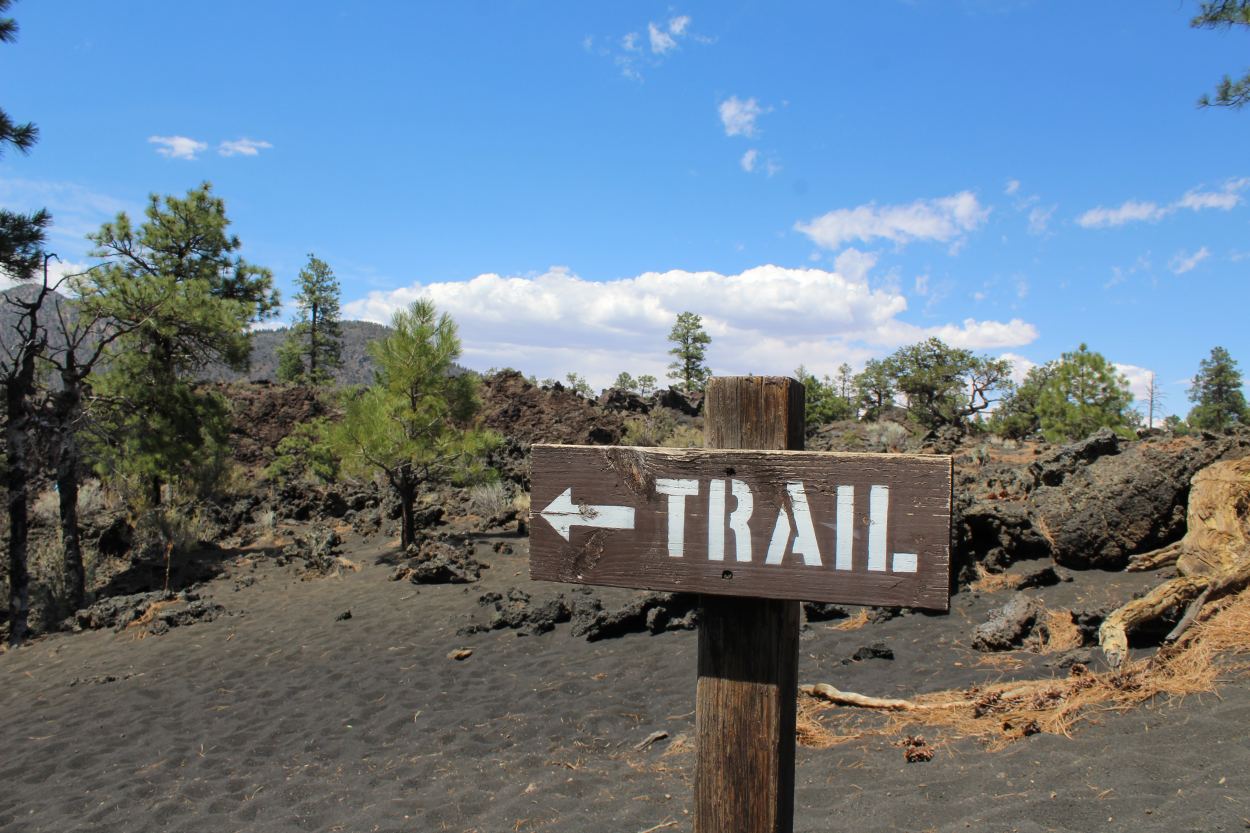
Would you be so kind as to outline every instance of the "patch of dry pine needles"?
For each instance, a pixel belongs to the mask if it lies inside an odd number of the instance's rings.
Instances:
[[[969,586],[970,590],[983,593],[991,593],[1006,589],[1014,589],[1022,582],[1022,577],[1017,575],[990,571],[982,563],[976,563],[974,567],[977,577]]]
[[[798,741],[805,746],[823,748],[861,739],[912,734],[918,729],[943,736],[944,742],[971,737],[995,751],[1029,735],[1041,733],[1068,735],[1081,722],[1093,722],[1103,713],[1125,711],[1157,698],[1182,699],[1189,695],[1215,692],[1218,683],[1250,671],[1250,592],[1244,592],[1211,605],[1199,621],[1174,644],[1162,647],[1149,658],[1125,662],[1119,669],[1096,672],[1075,664],[1067,677],[990,684],[920,695],[910,700],[886,700],[843,693],[824,685],[804,686],[798,702]],[[1065,612],[1049,612],[1042,644],[1033,648],[1051,652],[1080,644],[1078,631]],[[865,702],[848,706],[856,697]]]

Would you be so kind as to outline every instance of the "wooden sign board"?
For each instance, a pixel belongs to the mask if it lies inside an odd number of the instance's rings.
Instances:
[[[531,578],[542,580],[684,592],[948,610],[949,584],[952,463],[946,456],[537,445],[532,447]]]

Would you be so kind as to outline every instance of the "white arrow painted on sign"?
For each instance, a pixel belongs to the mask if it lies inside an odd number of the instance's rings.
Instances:
[[[575,504],[571,498],[572,487],[568,487],[540,513],[548,522],[566,541],[570,541],[570,531],[573,526],[584,526],[608,529],[634,529],[634,508],[625,506]]]

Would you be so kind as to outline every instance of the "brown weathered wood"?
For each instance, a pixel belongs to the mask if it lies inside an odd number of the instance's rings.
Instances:
[[[948,600],[951,463],[948,457],[746,450],[681,450],[538,445],[533,450],[532,482],[531,577],[544,580],[752,597],[946,609]],[[629,506],[635,510],[631,529],[613,530],[578,525],[571,528],[567,542],[544,516],[544,510],[571,487],[569,506]],[[669,548],[669,497],[658,490],[657,480],[696,480],[700,493],[682,498],[683,526],[681,557],[672,557]],[[884,561],[869,570],[870,508],[873,487],[888,488]],[[730,483],[743,483],[751,490],[750,562],[742,561],[736,533],[727,521],[739,507]],[[802,482],[818,552],[799,554],[793,498],[785,484]],[[716,479],[725,493],[716,513],[723,545],[712,550],[724,560],[713,559],[709,550],[710,484]],[[780,563],[766,563],[774,531],[783,508],[792,538]],[[743,427],[708,425],[709,440],[742,442]],[[838,553],[842,521],[851,525],[849,570],[839,568]],[[896,571],[895,553],[916,554],[915,572]],[[852,512],[839,512],[839,488],[851,501]]]
[[[702,833],[791,833],[793,826],[794,774],[799,616],[798,601],[705,596],[701,599],[696,706],[696,754],[694,831]],[[708,447],[725,446],[752,449],[802,449],[804,440],[804,388],[796,380],[773,377],[713,377],[705,393],[705,428]]]
[[[1107,616],[1100,628],[1100,643],[1109,662],[1114,666],[1122,662],[1128,651],[1128,634],[1135,629],[1183,605],[1188,606],[1184,615],[1165,641],[1177,640],[1197,618],[1205,605],[1223,596],[1243,590],[1250,581],[1250,457],[1217,462],[1198,472],[1192,480],[1187,512],[1187,532],[1181,540],[1158,550],[1137,556],[1133,564],[1140,569],[1150,569],[1175,562],[1178,577],[1165,582],[1140,599],[1135,599]]]

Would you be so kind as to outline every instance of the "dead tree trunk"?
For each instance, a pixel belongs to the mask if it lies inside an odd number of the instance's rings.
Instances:
[[[9,527],[8,567],[9,573],[9,642],[14,646],[24,641],[28,633],[29,601],[28,541],[29,529],[29,479],[35,462],[32,458],[33,402],[36,391],[36,361],[46,347],[46,334],[39,320],[40,311],[49,293],[45,268],[44,284],[31,301],[9,298],[9,303],[22,311],[15,328],[19,341],[16,350],[6,350],[7,362],[0,383],[4,388],[6,409],[4,424],[7,457],[5,478]]]
[[[1155,620],[1182,605],[1187,606],[1186,613],[1167,639],[1174,642],[1198,616],[1203,605],[1220,597],[1241,590],[1250,583],[1250,458],[1215,463],[1199,472],[1192,478],[1187,515],[1187,532],[1181,540],[1166,547],[1135,557],[1129,569],[1151,569],[1175,562],[1179,576],[1160,585],[1144,597],[1130,602],[1109,615],[1100,628],[1100,644],[1110,663],[1117,666],[1127,654],[1129,633],[1147,622]]]
[[[78,510],[78,500],[80,481],[81,455],[75,430],[75,424],[81,401],[80,382],[74,375],[62,373],[63,389],[55,397],[53,406],[55,426],[58,434],[56,480],[59,498],[59,514],[67,595],[66,602],[72,612],[85,605],[85,570],[81,544]]]
[[[22,383],[23,370],[19,370],[6,386],[7,416],[5,430],[7,457],[6,485],[9,532],[8,562],[9,584],[9,641],[11,645],[19,645],[25,640],[28,630],[29,604],[28,539],[29,530],[28,507],[29,476],[28,465],[30,440],[29,431],[30,422],[29,413],[30,386]],[[29,357],[30,372],[29,377],[33,379],[34,354]]]

